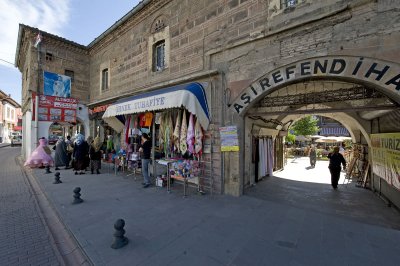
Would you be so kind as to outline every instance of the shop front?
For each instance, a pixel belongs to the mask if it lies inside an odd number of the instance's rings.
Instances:
[[[206,169],[212,167],[204,158],[204,143],[210,121],[210,116],[205,89],[207,83],[195,83],[184,84],[149,92],[122,99],[107,107],[101,119],[121,136],[118,145],[120,149],[115,151],[121,160],[126,162],[126,166],[132,170],[141,167],[140,162],[141,155],[138,151],[141,143],[140,136],[144,133],[151,136],[152,146],[150,173],[156,180],[156,185],[166,185],[169,191],[172,179],[181,181],[185,185],[194,184],[201,191],[212,191],[212,177],[207,173]]]

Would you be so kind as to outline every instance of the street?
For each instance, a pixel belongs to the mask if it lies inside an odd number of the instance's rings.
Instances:
[[[26,170],[39,184],[64,223],[94,265],[386,265],[397,265],[400,252],[398,240],[400,236],[400,216],[397,210],[385,206],[384,202],[368,190],[355,187],[353,183],[344,186],[341,181],[338,191],[333,190],[327,180],[326,162],[317,162],[316,169],[308,169],[308,159],[299,157],[288,161],[285,171],[275,173],[277,177],[268,177],[247,190],[241,198],[219,195],[198,195],[191,189],[187,198],[183,198],[182,186],[174,185],[168,194],[165,187],[142,188],[140,174],[134,177],[120,171],[117,175],[104,164],[100,175],[74,175],[73,170],[60,170],[62,183],[53,185],[55,168],[51,174],[45,174],[44,169]],[[13,157],[18,155],[19,148],[4,147],[0,149],[0,157],[7,167],[2,167],[1,176],[2,205],[1,210],[1,265],[58,265],[56,253],[52,249],[52,242],[38,214],[27,183]],[[115,221],[121,218],[125,220],[126,237],[130,240],[127,246],[116,250],[111,248]],[[73,188],[81,186],[83,203],[72,205]],[[62,232],[56,232],[55,239]]]
[[[28,182],[16,160],[16,156],[20,155],[20,146],[16,147],[7,146],[0,148],[0,159],[1,163],[0,178],[0,195],[1,199],[0,206],[0,265],[60,265],[57,251],[53,249],[52,240],[43,221]]]

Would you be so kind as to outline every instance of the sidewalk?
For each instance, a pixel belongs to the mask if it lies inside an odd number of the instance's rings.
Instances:
[[[0,148],[9,146],[12,144],[8,143],[0,143]]]
[[[348,215],[357,204],[350,199],[361,190],[346,189],[341,186],[338,191],[331,190],[329,184],[311,184],[272,177],[260,182],[254,187],[247,190],[245,195],[239,198],[219,195],[199,195],[190,190],[188,198],[183,198],[182,186],[174,186],[171,193],[167,193],[166,188],[152,187],[143,190],[141,185],[142,179],[139,174],[137,178],[121,173],[107,173],[107,169],[103,169],[101,175],[74,175],[73,170],[60,170],[62,184],[54,184],[54,167],[51,174],[44,174],[44,169],[34,169],[34,174],[57,212],[65,224],[79,242],[85,252],[95,265],[397,265],[400,252],[400,228],[393,228],[393,223],[400,222],[400,216],[389,208],[369,191],[365,190],[360,194],[370,193],[368,200],[373,212],[366,210],[361,219],[357,219],[358,210],[353,215]],[[123,248],[115,250],[110,247],[113,240],[114,224],[119,217],[126,221],[125,230],[130,243]],[[81,193],[84,203],[72,205],[73,189],[78,186],[82,189]],[[367,198],[363,196],[358,199],[363,202]]]

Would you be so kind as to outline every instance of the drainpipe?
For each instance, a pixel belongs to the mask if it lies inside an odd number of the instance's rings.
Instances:
[[[35,98],[35,131],[36,135],[35,144],[35,149],[38,145],[39,132],[38,117],[39,117],[38,113],[39,107],[38,109],[39,102],[39,98],[40,88],[39,90],[40,82],[40,48],[41,46],[40,41],[37,46],[37,92]]]

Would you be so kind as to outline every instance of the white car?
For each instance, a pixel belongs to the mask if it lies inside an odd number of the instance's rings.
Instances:
[[[18,145],[22,145],[22,136],[13,136],[11,139],[11,145],[12,147]]]

